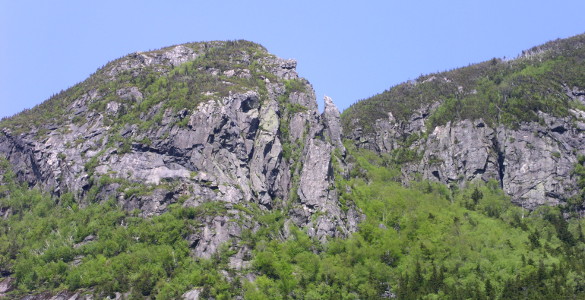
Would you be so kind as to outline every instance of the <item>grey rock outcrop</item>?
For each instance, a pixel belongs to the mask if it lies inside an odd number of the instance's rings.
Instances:
[[[327,129],[330,138],[333,145],[341,149],[345,149],[341,140],[342,131],[340,117],[340,113],[330,97],[326,96],[324,98],[325,106],[323,115],[324,123]]]
[[[124,71],[132,70],[136,75],[143,69],[150,66],[155,66],[155,70],[159,71],[163,71],[166,69],[159,66],[167,66],[174,67],[186,62],[194,60],[199,54],[194,50],[183,45],[177,45],[157,51],[149,52],[136,52],[127,56],[117,63],[114,67],[110,69],[108,73],[112,78]]]
[[[187,292],[182,295],[183,299],[186,300],[196,300],[200,299],[201,290],[199,287],[198,289],[194,289]]]
[[[53,294],[49,292],[33,295],[29,295],[20,299],[24,300],[88,300],[95,299],[91,295],[87,295],[78,293],[79,292],[73,292],[63,291],[56,294]],[[117,297],[114,299],[124,299],[121,297]]]
[[[380,119],[375,122],[375,129],[372,133],[364,135],[359,127],[346,135],[360,147],[383,153],[391,153],[398,148],[407,148],[416,153],[419,159],[405,163],[403,169],[405,181],[414,178],[415,174],[421,174],[423,178],[449,184],[463,186],[470,182],[496,180],[517,205],[531,210],[542,205],[560,205],[578,192],[577,180],[572,172],[579,156],[585,154],[585,133],[580,120],[585,112],[571,109],[572,117],[560,118],[540,113],[543,122],[522,123],[516,129],[503,126],[492,128],[481,120],[463,120],[429,129],[425,128],[425,121],[437,104],[417,110],[407,122],[396,121],[391,114],[385,119]],[[411,142],[405,145],[404,141],[412,136]]]
[[[16,285],[16,279],[11,277],[8,277],[0,279],[0,297],[6,297],[6,293],[7,293],[15,289]]]
[[[464,178],[468,181],[472,181],[476,179],[481,179],[485,181],[498,178],[498,172],[497,149],[494,149],[495,131],[485,125],[481,120],[474,122],[465,120],[453,126],[449,123],[445,126],[439,126],[431,133],[425,146],[429,150],[424,153],[421,166],[427,166],[422,171],[426,178],[435,177],[437,180],[445,182],[457,182]]]

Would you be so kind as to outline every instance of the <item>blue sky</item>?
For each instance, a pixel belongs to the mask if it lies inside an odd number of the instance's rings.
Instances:
[[[0,117],[11,115],[42,102],[50,96],[81,81],[107,62],[135,51],[145,51],[179,43],[210,40],[247,39],[261,44],[278,57],[298,59],[298,72],[313,84],[319,100],[325,95],[331,96],[341,110],[356,101],[373,95],[404,81],[432,72],[446,70],[497,57],[514,57],[524,50],[554,39],[567,37],[585,32],[585,0],[484,1],[473,0],[459,1],[327,1],[178,1],[123,1],[62,1],[0,0]]]

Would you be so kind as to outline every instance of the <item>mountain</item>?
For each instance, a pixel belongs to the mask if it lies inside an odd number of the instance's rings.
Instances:
[[[227,211],[228,215],[206,215],[203,225],[190,239],[198,256],[209,257],[221,243],[240,235],[243,228],[254,228],[243,209],[285,210],[287,216],[298,226],[309,227],[311,236],[344,236],[355,230],[359,217],[352,205],[341,207],[333,183],[333,176],[343,176],[345,150],[340,140],[339,112],[330,99],[325,100],[326,111],[319,116],[313,90],[309,83],[296,75],[296,61],[275,58],[259,45],[244,41],[185,44],[145,53],[135,53],[108,64],[85,81],[30,110],[3,122],[0,138],[0,151],[15,168],[17,177],[32,186],[36,185],[57,196],[71,192],[82,204],[114,198],[126,211],[139,210],[141,216],[160,215],[172,202],[194,207],[211,202]],[[335,175],[332,163],[338,163],[342,170]],[[243,212],[244,216],[230,217]]]
[[[584,132],[585,128],[585,34],[535,47],[513,60],[496,59],[441,73],[426,75],[359,102],[341,113],[327,96],[320,114],[311,84],[296,73],[296,61],[277,58],[260,45],[242,40],[191,43],[128,55],[104,65],[86,80],[17,115],[0,120],[0,297],[23,299],[459,299],[547,299],[582,298],[585,294],[585,221],[582,217],[585,182]]]
[[[0,153],[13,168],[18,180],[46,191],[56,197],[71,195],[80,207],[113,199],[126,211],[138,210],[138,216],[149,217],[165,213],[170,205],[178,203],[185,207],[200,207],[207,204],[212,205],[217,214],[205,213],[187,238],[196,256],[210,258],[224,242],[241,236],[243,230],[255,229],[259,225],[251,212],[276,210],[284,212],[287,221],[308,229],[309,235],[324,239],[333,236],[345,236],[355,230],[360,217],[352,203],[339,204],[333,178],[345,174],[344,149],[340,139],[339,112],[331,100],[325,99],[325,113],[319,114],[312,86],[295,72],[296,61],[279,59],[268,53],[262,46],[245,41],[184,44],[150,52],[134,53],[108,64],[84,81],[32,109],[1,122]],[[246,251],[242,251],[237,259],[240,264]]]
[[[396,86],[380,94],[354,104],[342,114],[344,137],[352,140],[360,147],[391,155],[402,167],[405,181],[419,177],[459,187],[464,186],[470,182],[496,180],[517,205],[532,210],[542,205],[558,205],[573,201],[579,208],[583,208],[582,200],[571,199],[581,194],[580,189],[584,187],[574,169],[580,162],[579,157],[585,155],[585,78],[582,73],[585,66],[585,34],[566,39],[553,41],[523,52],[518,58],[510,60],[495,59],[466,67],[429,75]]]

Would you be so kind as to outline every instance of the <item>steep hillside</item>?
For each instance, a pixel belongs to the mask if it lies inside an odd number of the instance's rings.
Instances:
[[[584,137],[585,98],[583,74],[583,36],[539,46],[510,61],[496,60],[447,72],[425,76],[358,103],[340,115],[332,100],[325,96],[325,111],[319,115],[312,86],[295,72],[296,62],[277,58],[261,46],[247,41],[191,43],[143,53],[134,53],[107,64],[83,82],[18,115],[0,121],[0,297],[27,299],[555,299],[584,298],[585,284],[585,239],[582,198],[585,181]]]
[[[295,61],[276,58],[259,45],[245,41],[185,44],[145,53],[134,53],[106,65],[85,81],[55,96],[36,107],[0,122],[0,154],[13,166],[17,179],[57,196],[71,194],[80,207],[113,199],[127,211],[137,210],[140,216],[154,216],[166,212],[171,203],[193,208],[212,202],[218,213],[202,215],[188,238],[196,255],[209,258],[223,242],[240,237],[243,229],[255,229],[257,223],[248,212],[282,210],[295,225],[310,227],[310,235],[324,239],[328,236],[344,236],[355,230],[358,216],[351,203],[340,206],[333,186],[334,176],[344,176],[344,150],[340,140],[339,112],[330,100],[326,101],[326,112],[319,116],[313,90],[309,83],[297,75]],[[339,164],[338,172],[333,172],[333,163]]]
[[[551,42],[524,52],[518,58],[511,60],[493,59],[489,61],[450,71],[422,76],[416,80],[399,85],[371,98],[356,103],[342,114],[344,137],[354,140],[358,146],[382,153],[389,153],[397,163],[402,164],[405,179],[424,178],[462,187],[469,181],[496,179],[515,203],[529,209],[545,204],[556,205],[576,200],[572,198],[580,195],[578,180],[573,171],[580,155],[584,155],[585,104],[585,35]]]
[[[565,219],[558,208],[542,207],[529,214],[512,204],[494,181],[455,191],[442,184],[420,181],[407,188],[400,183],[400,171],[388,165],[387,159],[369,150],[357,149],[348,143],[348,158],[353,167],[348,179],[336,178],[336,186],[345,200],[352,199],[367,216],[356,232],[346,238],[331,238],[325,243],[309,236],[310,228],[299,228],[290,223],[282,210],[248,211],[258,223],[256,230],[244,230],[238,240],[225,243],[209,259],[192,257],[192,244],[185,238],[204,216],[231,213],[211,201],[195,207],[175,204],[169,205],[166,213],[148,218],[137,217],[137,212],[124,211],[112,200],[79,208],[70,194],[56,198],[18,183],[9,163],[0,159],[3,183],[0,196],[4,217],[0,221],[0,295],[26,299],[142,299],[238,299],[389,299],[581,299],[585,290],[585,244],[584,219]],[[250,249],[242,258],[237,247]]]

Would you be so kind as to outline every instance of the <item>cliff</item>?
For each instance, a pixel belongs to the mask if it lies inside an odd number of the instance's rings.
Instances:
[[[584,91],[585,83],[582,78],[585,54],[584,35],[567,39],[554,41],[527,51],[514,60],[497,59],[450,71],[422,76],[418,79],[397,86],[381,94],[355,104],[343,113],[344,136],[360,147],[391,155],[401,166],[405,183],[418,177],[460,187],[475,181],[496,180],[516,205],[532,210],[542,205],[555,205],[565,204],[580,195],[579,177],[573,172],[580,156],[584,155],[585,105]]]
[[[245,41],[191,43],[127,55],[104,66],[86,80],[32,108],[0,122],[0,297],[31,299],[155,298],[160,299],[261,299],[428,298],[455,297],[475,299],[579,297],[585,289],[585,234],[582,216],[585,191],[585,62],[585,35],[554,41],[527,51],[514,60],[496,59],[441,73],[425,75],[353,105],[341,114],[330,97],[324,97],[324,113],[319,113],[311,84],[296,73],[296,61],[277,58],[260,45]]]
[[[295,72],[296,61],[276,58],[259,45],[244,41],[185,44],[150,52],[131,54],[108,64],[87,80],[34,108],[1,123],[0,154],[10,162],[18,179],[56,195],[72,193],[81,205],[113,199],[127,211],[138,210],[141,216],[148,217],[164,213],[169,205],[175,203],[188,207],[196,207],[212,202],[228,214],[207,214],[201,217],[201,226],[193,229],[188,239],[196,256],[210,257],[222,243],[239,237],[244,229],[255,230],[258,221],[244,212],[280,210],[297,226],[306,227],[310,235],[323,239],[333,236],[345,236],[356,229],[359,215],[351,204],[341,209],[333,177],[344,175],[333,171],[332,162],[344,165],[344,148],[340,141],[339,112],[331,100],[327,98],[325,113],[319,114],[312,86]]]

